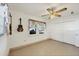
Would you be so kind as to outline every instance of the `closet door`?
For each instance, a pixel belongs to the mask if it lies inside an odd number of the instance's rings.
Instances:
[[[7,5],[0,5],[0,36],[1,36],[6,32],[8,23],[8,11],[7,13],[8,9]]]
[[[0,6],[0,35],[1,37],[4,33],[4,10],[3,6]]]
[[[74,42],[75,40],[74,45],[76,45],[78,48],[79,46],[79,31],[75,31],[75,35],[74,35],[75,37]]]
[[[6,21],[8,20],[7,15],[8,17],[7,13],[7,9],[8,10],[6,5],[1,5],[0,3],[0,56],[8,55],[9,50],[8,45],[8,40],[7,36],[8,38],[7,34],[7,30],[6,32],[7,26],[7,22]]]
[[[64,42],[72,44],[74,44],[75,40],[74,42],[75,38],[74,31],[69,30],[65,30],[67,31],[64,31]]]

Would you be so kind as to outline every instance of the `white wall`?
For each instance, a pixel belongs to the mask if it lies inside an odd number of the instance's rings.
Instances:
[[[52,38],[59,41],[68,43],[73,44],[77,46],[79,46],[79,17],[77,16],[73,16],[75,17],[67,18],[62,18],[56,19],[54,19],[58,21],[55,21],[51,20],[51,23],[50,21],[48,28],[49,26],[49,33],[51,33],[50,36]],[[63,22],[60,21],[65,21]]]
[[[18,11],[14,11],[13,9],[11,10],[12,16],[12,30],[13,32],[10,38],[10,48],[18,47],[24,45],[29,44],[43,40],[46,40],[44,39],[48,38],[48,34],[46,29],[44,34],[30,35],[28,33],[28,19],[33,19],[41,21],[45,21],[39,18],[33,17],[35,16],[30,16],[24,13],[23,14],[23,10],[22,12]],[[24,30],[23,32],[17,32],[17,29],[19,24],[19,20],[20,16],[22,19],[22,23]]]

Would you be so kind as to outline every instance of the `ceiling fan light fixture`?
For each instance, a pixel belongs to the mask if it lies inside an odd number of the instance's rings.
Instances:
[[[50,11],[52,9],[48,8],[47,10]]]
[[[45,15],[46,17],[48,14],[49,18],[50,19],[51,19],[55,17],[61,17],[63,15],[60,15],[60,13],[67,10],[67,8],[66,7],[62,7],[64,8],[59,8],[61,9],[57,10],[53,8],[49,8],[45,9],[50,13]]]

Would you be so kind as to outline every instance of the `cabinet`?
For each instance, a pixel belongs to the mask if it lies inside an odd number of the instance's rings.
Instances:
[[[75,31],[75,37],[74,42],[75,40],[74,44],[78,47],[79,47],[79,31]]]

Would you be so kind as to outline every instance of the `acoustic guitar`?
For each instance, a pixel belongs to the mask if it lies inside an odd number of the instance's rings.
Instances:
[[[22,32],[23,30],[23,25],[21,23],[21,18],[18,20],[20,20],[20,24],[18,26],[17,30],[18,32]]]

